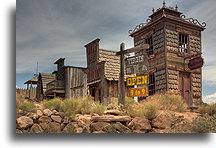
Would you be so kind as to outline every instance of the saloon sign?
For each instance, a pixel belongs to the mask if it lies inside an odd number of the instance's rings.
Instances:
[[[136,73],[143,73],[147,72],[148,68],[147,59],[145,55],[139,55],[141,56],[136,56],[130,57],[125,59],[126,69],[126,74],[129,75]]]

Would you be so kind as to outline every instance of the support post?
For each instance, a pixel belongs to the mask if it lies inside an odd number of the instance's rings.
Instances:
[[[120,104],[124,105],[125,103],[125,89],[124,74],[124,56],[123,52],[125,49],[125,44],[123,43],[121,43],[120,48],[120,54],[121,52],[120,57],[120,68],[119,83],[120,83],[119,88],[119,97],[118,104]]]

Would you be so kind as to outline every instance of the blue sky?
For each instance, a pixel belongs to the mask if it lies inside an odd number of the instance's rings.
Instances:
[[[121,42],[125,42],[127,48],[133,47],[133,42],[132,38],[128,36],[128,30],[132,29],[138,24],[146,21],[149,15],[151,15],[153,6],[156,9],[162,7],[162,0],[156,0],[152,1],[144,0],[17,0],[16,19],[16,73],[17,79],[16,81],[17,87],[25,87],[23,83],[28,79],[30,79],[36,71],[36,63],[39,62],[39,72],[51,72],[55,70],[54,61],[61,57],[66,58],[66,65],[82,66],[86,66],[86,57],[84,45],[95,38],[101,38],[100,47],[102,48],[112,50],[119,50],[119,46]],[[216,82],[215,51],[216,42],[215,35],[216,34],[215,27],[215,0],[167,0],[165,5],[174,7],[178,3],[179,11],[184,13],[188,17],[196,18],[201,22],[205,21],[207,24],[206,30],[202,34],[202,47],[205,64],[203,70],[203,99],[208,102],[216,99],[215,86]]]

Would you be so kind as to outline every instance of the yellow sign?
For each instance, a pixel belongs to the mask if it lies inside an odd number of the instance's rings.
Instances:
[[[128,93],[129,97],[141,97],[148,96],[148,88],[146,85],[145,87],[131,88],[129,88],[129,95]]]
[[[148,84],[148,76],[139,76],[137,77],[127,78],[127,86],[141,85]]]

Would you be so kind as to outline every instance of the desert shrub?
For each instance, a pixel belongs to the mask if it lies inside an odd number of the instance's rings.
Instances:
[[[60,105],[60,110],[64,112],[65,114],[65,116],[71,116],[75,114],[80,113],[80,105],[81,99],[66,99],[62,101]]]
[[[192,122],[192,130],[197,133],[209,133],[214,132],[215,134],[216,130],[216,120],[215,116],[209,116],[201,117],[203,116],[195,118],[194,118]]]
[[[35,104],[29,101],[25,101],[25,102],[21,104],[19,108],[25,112],[29,112],[34,111],[36,107]]]
[[[96,113],[100,115],[103,114],[106,108],[106,107],[98,102],[97,101],[93,107],[92,105],[91,112],[92,113]]]
[[[92,100],[88,98],[87,99],[83,99],[80,105],[80,110],[81,114],[90,114],[91,113],[92,103],[93,105],[93,100]]]
[[[186,106],[186,105],[183,100],[181,96],[172,94],[168,94],[169,93],[165,94],[156,94],[147,98],[147,100],[143,103],[146,104],[151,104],[155,106],[158,110],[168,110],[182,112],[185,110]]]
[[[142,110],[145,117],[150,120],[154,119],[156,115],[156,107],[154,105],[150,104],[145,104],[147,105],[144,105]]]
[[[48,101],[43,102],[43,105],[47,108],[52,110],[56,109],[54,110],[60,111],[62,100],[59,98],[54,98],[56,99],[52,99]]]
[[[198,111],[202,114],[207,114],[212,115],[216,114],[216,103],[212,104],[208,105],[208,104],[200,106],[198,109]]]
[[[135,103],[137,102],[132,98],[126,96],[125,99],[125,108],[129,107],[129,106],[134,104]]]

